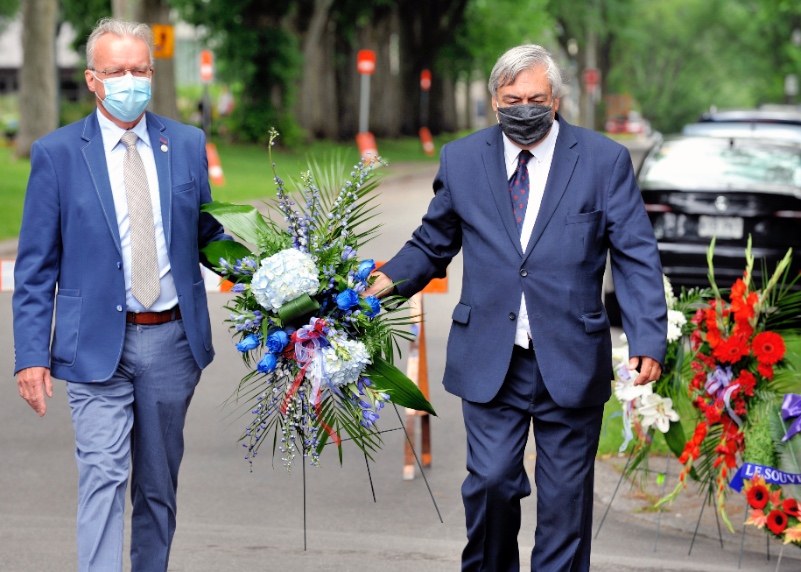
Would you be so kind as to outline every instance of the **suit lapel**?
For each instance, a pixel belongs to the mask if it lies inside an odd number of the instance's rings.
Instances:
[[[95,111],[84,119],[82,138],[86,143],[81,151],[86,162],[107,224],[111,233],[116,247],[121,257],[121,243],[114,202],[102,136],[96,114]]]
[[[579,155],[574,149],[577,143],[571,126],[559,116],[560,130],[555,145],[552,162],[539,211],[525,253],[526,258],[536,245],[561,201],[574,170]]]
[[[504,151],[501,128],[497,126],[488,131],[488,136],[482,154],[483,160],[489,183],[500,217],[512,243],[522,257],[523,253],[520,243],[520,234],[515,223],[512,205],[510,197],[504,157]]]
[[[172,186],[171,181],[170,158],[171,149],[165,126],[161,122],[157,116],[148,111],[147,116],[148,132],[155,161],[159,186],[160,202],[162,217],[162,225],[168,251],[171,243],[171,201],[172,195],[171,190]]]

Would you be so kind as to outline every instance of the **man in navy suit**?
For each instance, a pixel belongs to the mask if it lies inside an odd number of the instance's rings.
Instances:
[[[34,142],[20,236],[13,299],[16,372],[20,394],[42,417],[53,391],[51,376],[65,380],[75,433],[79,483],[77,527],[79,570],[110,572],[122,570],[125,493],[130,473],[132,506],[131,561],[133,571],[166,571],[175,526],[177,479],[183,452],[183,426],[190,401],[202,370],[213,358],[210,321],[198,250],[210,242],[228,238],[214,217],[200,213],[200,205],[211,201],[203,132],[145,111],[151,95],[153,37],[147,25],[109,19],[100,21],[88,40],[86,84],[96,97],[97,111]]]
[[[445,389],[461,398],[467,436],[467,476],[462,488],[468,540],[461,559],[464,571],[519,571],[518,536],[521,517],[520,500],[532,492],[523,464],[524,450],[532,421],[536,447],[537,525],[530,569],[540,572],[584,571],[589,570],[594,468],[604,404],[610,396],[612,372],[610,325],[602,300],[602,280],[608,253],[632,356],[629,369],[638,369],[637,385],[659,379],[666,349],[666,306],[656,241],[635,181],[630,156],[624,147],[592,131],[571,126],[557,114],[563,87],[558,68],[546,50],[533,44],[511,49],[497,61],[488,83],[499,124],[443,146],[432,200],[422,223],[399,253],[383,266],[366,295],[396,290],[407,297],[422,289],[432,277],[442,277],[451,259],[462,250],[464,270],[460,300],[453,312],[444,378]]]

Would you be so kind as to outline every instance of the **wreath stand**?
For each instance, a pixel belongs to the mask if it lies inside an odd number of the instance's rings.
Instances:
[[[628,457],[617,483],[593,538],[597,538],[601,530],[622,483],[626,477],[626,472],[631,462],[634,450]],[[711,504],[714,493],[714,489],[709,489],[701,506],[687,555],[691,555],[694,544],[697,537],[705,506]],[[746,531],[745,521],[748,516],[748,505],[746,501],[746,509],[741,538],[738,560],[738,569],[741,569],[744,550],[744,543]],[[662,498],[665,495],[669,473],[670,462],[672,454],[668,452],[667,456],[662,487]],[[659,506],[656,533],[653,551],[657,551],[661,525],[662,506]],[[721,549],[724,549],[722,533],[718,512],[715,511],[716,522]],[[770,562],[770,536],[766,535],[766,559]],[[776,565],[775,572],[779,571],[784,548],[782,544]],[[636,468],[635,471],[644,471],[645,469]]]

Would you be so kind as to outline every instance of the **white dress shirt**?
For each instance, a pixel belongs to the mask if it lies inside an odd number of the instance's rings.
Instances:
[[[555,120],[549,133],[540,143],[530,150],[533,156],[527,163],[527,167],[529,178],[529,197],[524,219],[520,238],[522,251],[526,251],[538,213],[551,166],[556,141],[559,131],[559,122]],[[516,325],[515,344],[528,349],[531,335],[525,296],[522,294]],[[503,133],[504,155],[508,180],[516,170],[521,149]],[[509,209],[513,207],[510,202]]]
[[[128,311],[138,312],[146,309],[131,295],[131,248],[129,216],[123,173],[123,162],[126,149],[120,138],[126,131],[116,125],[96,110],[103,141],[121,243],[122,259],[126,292],[126,305]],[[132,130],[138,137],[137,148],[145,168],[151,198],[160,281],[160,296],[147,311],[157,312],[170,309],[177,305],[178,297],[171,274],[171,269],[163,226],[158,179],[153,150],[147,129],[145,115]]]

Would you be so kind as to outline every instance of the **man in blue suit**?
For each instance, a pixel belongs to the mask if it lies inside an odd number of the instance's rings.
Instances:
[[[464,270],[460,301],[453,312],[444,378],[445,389],[461,398],[467,437],[467,476],[462,488],[468,540],[462,555],[462,571],[519,571],[518,536],[521,517],[520,500],[532,492],[524,468],[524,450],[532,421],[536,447],[537,525],[530,569],[539,572],[585,571],[589,569],[594,467],[604,404],[610,396],[612,372],[610,325],[602,300],[602,280],[608,252],[632,357],[629,369],[639,368],[636,384],[658,380],[666,349],[666,306],[656,241],[635,181],[630,156],[624,147],[592,131],[571,126],[557,113],[563,89],[560,71],[546,50],[533,44],[511,49],[497,61],[488,83],[499,124],[443,146],[430,208],[410,240],[381,270],[366,295],[392,290],[408,297],[423,288],[431,278],[443,276],[451,259],[462,250]]]
[[[77,530],[79,569],[83,571],[121,572],[125,494],[130,472],[132,506],[131,562],[133,571],[166,571],[176,520],[177,475],[183,452],[183,428],[188,406],[202,370],[213,359],[210,322],[198,250],[211,241],[228,239],[218,221],[200,211],[200,205],[211,201],[203,132],[144,111],[151,94],[153,38],[147,25],[108,19],[100,21],[88,40],[86,82],[98,105],[94,113],[35,142],[31,152],[31,173],[26,194],[15,274],[13,301],[16,371],[20,395],[43,417],[53,388],[50,376],[65,380],[75,433],[79,483]]]

